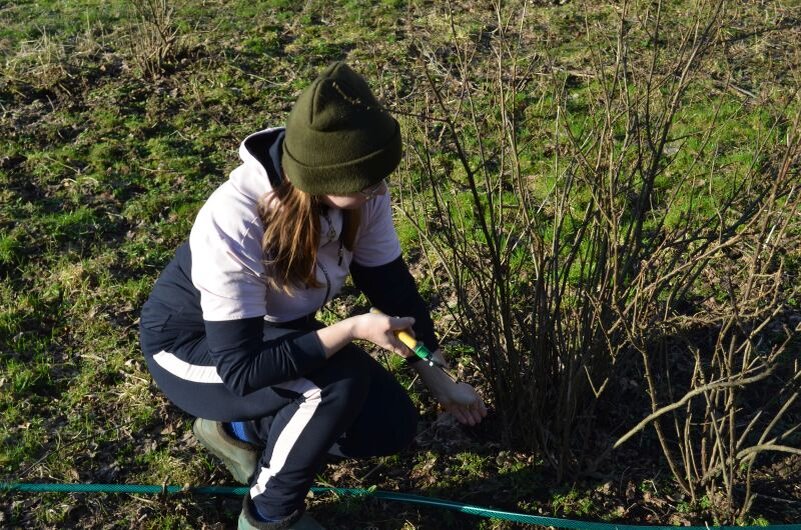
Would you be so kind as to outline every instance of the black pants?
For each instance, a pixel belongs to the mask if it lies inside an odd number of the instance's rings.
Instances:
[[[264,445],[250,492],[254,502],[262,513],[269,516],[285,516],[300,508],[315,476],[323,465],[326,452],[349,457],[363,457],[393,454],[408,445],[416,433],[418,415],[405,390],[383,367],[360,348],[350,344],[330,358],[323,367],[303,377],[265,388],[244,396],[232,394],[217,376],[202,332],[154,331],[142,328],[141,341],[148,367],[157,385],[175,405],[194,416],[225,422],[245,421]],[[321,323],[306,321],[288,328],[265,325],[264,339],[274,339],[285,334],[298,332],[298,326],[307,329],[321,327]]]

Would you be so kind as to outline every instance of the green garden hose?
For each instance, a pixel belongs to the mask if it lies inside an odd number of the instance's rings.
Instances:
[[[310,490],[315,493],[329,492],[344,496],[369,497],[452,510],[471,515],[520,523],[580,530],[657,530],[661,529],[692,530],[747,530],[765,527],[719,526],[658,526],[630,525],[581,521],[503,511],[440,499],[410,494],[363,489],[324,487],[314,487]],[[242,496],[248,491],[248,487],[220,487],[216,486],[194,487],[146,485],[104,484],[13,483],[0,483],[0,491],[37,492],[163,494],[185,493]],[[776,530],[801,530],[801,524],[781,524],[767,527]]]

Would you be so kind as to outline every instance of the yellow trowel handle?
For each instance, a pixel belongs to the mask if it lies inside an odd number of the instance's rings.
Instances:
[[[417,355],[425,359],[426,358],[425,354],[421,355],[417,350],[422,346],[411,334],[404,330],[397,330],[393,332],[403,344],[407,346],[410,350],[414,351]],[[385,314],[375,307],[374,307],[370,309],[370,313],[377,314]]]

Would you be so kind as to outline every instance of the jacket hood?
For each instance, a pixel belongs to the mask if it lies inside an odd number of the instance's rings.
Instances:
[[[241,142],[239,149],[239,154],[242,164],[230,173],[231,184],[241,193],[250,199],[256,201],[279,185],[282,180],[282,173],[280,152],[284,136],[284,128],[270,128],[250,135]]]

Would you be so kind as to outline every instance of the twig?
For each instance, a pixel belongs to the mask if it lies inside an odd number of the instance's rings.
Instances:
[[[764,379],[770,375],[773,371],[774,367],[769,367],[763,372],[755,376],[744,378],[741,377],[733,380],[721,381],[710,383],[694,389],[688,392],[678,401],[663,407],[655,411],[650,414],[617,440],[610,448],[615,449],[627,441],[634,435],[656,419],[667,413],[677,409],[684,405],[693,398],[703,393],[721,389],[745,386]]]

